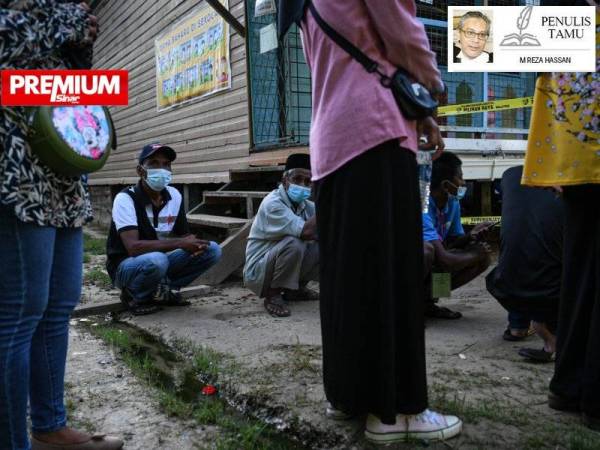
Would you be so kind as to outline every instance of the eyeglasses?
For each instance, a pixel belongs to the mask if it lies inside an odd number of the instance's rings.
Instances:
[[[489,37],[489,33],[478,33],[471,30],[465,30],[461,29],[459,30],[465,34],[467,38],[472,40],[476,38],[480,40],[485,41]]]

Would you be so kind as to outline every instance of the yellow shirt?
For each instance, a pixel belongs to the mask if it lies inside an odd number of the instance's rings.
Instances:
[[[598,70],[594,73],[547,73],[537,78],[529,136],[522,183],[531,186],[557,186],[600,183],[600,76]],[[596,32],[597,48],[600,43],[600,33]],[[600,64],[600,60],[597,53],[597,68]]]

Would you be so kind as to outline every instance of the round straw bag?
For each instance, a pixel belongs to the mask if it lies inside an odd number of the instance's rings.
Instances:
[[[28,138],[29,143],[33,151],[37,154],[41,161],[57,173],[69,176],[76,176],[97,171],[103,167],[109,156],[111,149],[116,148],[116,137],[113,124],[108,109],[101,106],[47,106],[35,108],[32,113],[31,122],[33,131]]]

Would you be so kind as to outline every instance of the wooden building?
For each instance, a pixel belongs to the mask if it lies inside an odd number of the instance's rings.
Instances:
[[[298,31],[293,29],[277,49],[260,53],[260,31],[276,20],[274,14],[255,17],[255,0],[228,0],[227,10],[240,26],[230,26],[231,88],[163,111],[157,110],[157,79],[155,39],[175,24],[206,4],[197,0],[93,0],[92,5],[100,23],[101,32],[95,46],[95,68],[128,69],[130,104],[126,107],[111,108],[118,137],[118,147],[103,170],[90,176],[97,222],[108,224],[112,199],[123,186],[136,182],[136,157],[145,143],[160,142],[172,146],[179,155],[173,166],[174,183],[183,193],[188,211],[211,211],[213,204],[233,204],[238,200],[242,202],[241,209],[230,209],[228,215],[242,219],[250,219],[262,196],[240,194],[235,201],[213,193],[218,190],[255,192],[272,187],[280,173],[273,166],[284,162],[289,152],[307,152],[311,110],[309,72],[304,60]],[[500,178],[504,170],[520,162],[524,151],[530,111],[521,109],[444,118],[442,122],[448,150],[459,153],[463,159],[465,178],[472,181],[475,204],[472,214],[493,214],[492,181]],[[445,70],[447,26],[446,7],[453,4],[525,5],[536,3],[531,0],[498,1],[476,0],[469,2],[418,0],[418,16],[425,26],[448,88],[446,102],[453,104],[528,96],[533,94],[534,74],[449,73]],[[235,229],[244,223],[224,224],[205,216],[198,224]],[[203,202],[209,206],[194,209]],[[213,5],[217,0],[204,0]]]

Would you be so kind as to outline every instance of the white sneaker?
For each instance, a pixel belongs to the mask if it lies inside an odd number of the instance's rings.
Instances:
[[[326,416],[334,420],[337,420],[342,421],[351,419],[353,417],[352,415],[338,409],[334,408],[330,402],[327,402],[326,412]]]
[[[396,424],[392,425],[383,424],[378,418],[371,414],[368,414],[365,433],[366,438],[371,441],[380,443],[403,442],[410,440],[426,440],[430,441],[445,440],[453,437],[459,434],[462,430],[462,422],[458,417],[443,415],[426,409],[423,413],[416,415],[406,415],[400,414],[396,416]]]

